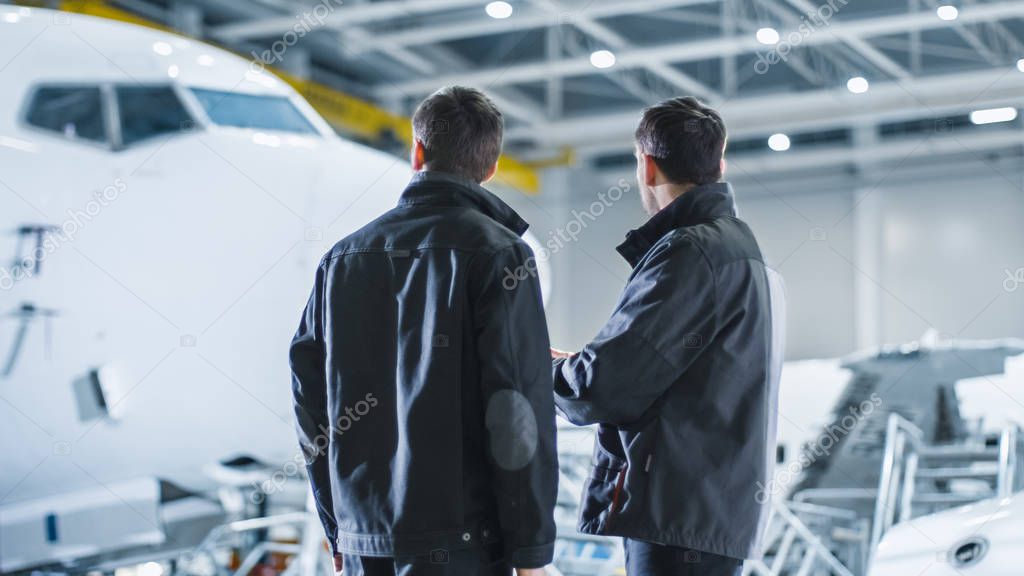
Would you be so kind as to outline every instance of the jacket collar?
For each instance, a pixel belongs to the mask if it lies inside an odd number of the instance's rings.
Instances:
[[[508,205],[495,195],[472,180],[450,173],[424,170],[416,173],[400,197],[399,205],[427,204],[468,206],[481,212],[521,237],[528,229],[528,223]]]
[[[737,214],[731,185],[725,182],[721,182],[694,187],[677,198],[671,203],[653,216],[643,226],[628,233],[624,242],[616,249],[634,268],[650,248],[666,234],[676,229],[694,225],[727,215],[733,216]]]

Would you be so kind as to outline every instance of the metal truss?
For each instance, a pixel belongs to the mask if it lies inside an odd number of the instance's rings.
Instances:
[[[226,0],[172,0],[165,9],[154,0],[111,0],[139,13],[174,12],[177,3],[218,13],[218,24],[204,28],[201,35],[238,48],[273,44],[294,29],[298,19],[327,5],[330,9],[296,54],[305,52],[318,77],[349,74],[337,84],[351,85],[395,112],[407,114],[418,99],[444,85],[461,84],[485,88],[513,121],[507,133],[511,145],[537,159],[571,147],[583,158],[590,151],[627,151],[638,107],[674,94],[695,95],[723,110],[734,135],[762,136],[777,131],[833,129],[954,112],[962,113],[988,105],[1017,105],[1024,75],[1013,70],[1024,49],[1017,20],[1024,17],[1023,0],[960,0],[958,19],[946,22],[935,14],[941,0],[899,0],[882,10],[866,9],[855,0],[516,0],[513,16],[494,20],[482,10],[487,0],[327,0],[230,2]],[[600,70],[590,63],[591,51],[609,49],[616,55],[614,67]],[[776,27],[782,41],[774,47],[760,44],[753,33],[760,27]],[[857,75],[870,79],[869,93],[853,95],[846,90],[846,81]],[[776,58],[769,72],[754,72],[759,58]],[[667,34],[665,22],[678,23],[681,34]],[[662,25],[646,36],[647,23]]]

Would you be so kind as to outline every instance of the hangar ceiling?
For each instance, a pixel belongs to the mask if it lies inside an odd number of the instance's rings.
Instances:
[[[670,96],[691,93],[720,108],[730,125],[732,153],[749,157],[752,165],[768,170],[794,170],[813,162],[818,166],[885,162],[924,137],[930,155],[1021,154],[1021,125],[1015,109],[971,117],[972,112],[1019,106],[1024,93],[1024,2],[1017,0],[515,0],[343,0],[113,0],[112,5],[255,58],[265,59],[285,70],[370,101],[398,114],[409,114],[418,100],[441,85],[459,83],[481,87],[490,92],[509,118],[505,149],[522,158],[542,163],[571,155],[600,167],[628,161],[632,132],[640,107]],[[772,153],[793,148],[786,160]]]

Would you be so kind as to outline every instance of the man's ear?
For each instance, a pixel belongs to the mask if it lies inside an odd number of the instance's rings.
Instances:
[[[495,175],[497,171],[498,167],[498,162],[496,161],[494,165],[490,168],[485,177],[481,183],[485,183],[491,180]]]
[[[414,139],[414,140],[411,152],[411,164],[413,171],[418,172],[424,169],[425,161],[425,149],[423,143],[418,139]]]
[[[648,154],[642,154],[642,172],[641,176],[645,185],[651,187],[656,186],[659,180],[660,168],[658,167],[654,157]]]
[[[728,167],[728,163],[725,157],[723,156],[720,162],[720,171],[722,178],[724,178]]]

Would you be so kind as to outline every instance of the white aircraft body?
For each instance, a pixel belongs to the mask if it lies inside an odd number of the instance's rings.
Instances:
[[[193,40],[128,24],[47,10],[0,6],[0,468],[0,523],[8,523],[4,541],[30,524],[14,522],[49,499],[101,493],[131,501],[119,482],[144,477],[165,479],[193,491],[217,487],[209,467],[230,458],[248,456],[293,473],[298,452],[292,420],[287,347],[308,295],[318,258],[335,241],[393,206],[410,175],[406,161],[342,139],[291,87],[236,55]],[[1,573],[13,568],[14,550],[3,549]],[[67,523],[52,519],[56,540]]]
[[[1024,551],[1024,495],[1019,492],[1012,496],[986,500],[911,520],[894,526],[880,543],[868,576],[902,576],[910,574],[925,576],[954,576],[972,574],[987,576],[1009,576],[1021,573],[1020,564]]]

